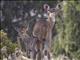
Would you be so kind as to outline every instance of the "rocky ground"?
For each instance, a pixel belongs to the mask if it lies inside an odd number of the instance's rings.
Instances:
[[[34,59],[27,58],[25,52],[24,53],[19,49],[14,52],[16,53],[12,53],[14,54],[8,56],[8,59],[3,56],[3,60],[32,60]],[[72,60],[70,59],[66,56],[64,55],[59,55],[59,56],[55,58],[51,52],[50,54],[51,56],[51,60]],[[48,60],[48,57],[47,56],[43,56],[45,57],[41,60]],[[17,55],[15,54],[18,53]],[[71,59],[74,60],[76,59]]]
[[[67,56],[61,55],[60,55],[56,58],[55,59],[52,55],[51,57],[51,60],[70,60]],[[16,56],[16,60],[34,60],[29,58],[28,58],[20,54],[17,58]],[[15,60],[13,57],[13,59],[9,59],[5,58],[2,60]],[[43,60],[47,60],[49,59],[45,56]]]

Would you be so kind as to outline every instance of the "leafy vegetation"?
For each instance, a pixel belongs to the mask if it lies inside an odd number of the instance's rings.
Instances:
[[[1,49],[6,46],[7,52],[7,54],[11,54],[15,52],[15,47],[16,49],[17,45],[16,43],[12,43],[12,41],[7,37],[7,33],[2,30],[0,32],[0,49]],[[3,53],[2,55],[3,52],[1,52],[1,56],[3,56]]]
[[[79,24],[80,26],[80,19],[79,21],[80,17],[79,18],[80,14],[80,9],[79,11],[80,7],[80,2],[78,1],[65,1],[65,5],[62,6],[63,11],[63,15],[62,16],[57,18],[56,31],[57,29],[57,35],[55,36],[53,45],[53,47],[54,45],[53,50],[56,55],[64,53],[64,54],[69,55],[67,56],[77,59],[75,60],[79,60],[80,58],[80,29]],[[63,17],[63,19],[62,20],[59,18]]]

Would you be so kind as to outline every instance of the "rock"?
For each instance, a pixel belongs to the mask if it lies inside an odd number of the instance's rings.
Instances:
[[[33,60],[26,57],[22,56],[21,56],[21,60]]]
[[[64,55],[59,55],[56,60],[70,60],[69,57],[68,57]]]
[[[46,56],[44,56],[43,60],[48,60],[48,57]]]
[[[3,58],[3,60],[9,60],[7,58]]]
[[[12,58],[10,54],[8,57],[8,60],[12,60]]]

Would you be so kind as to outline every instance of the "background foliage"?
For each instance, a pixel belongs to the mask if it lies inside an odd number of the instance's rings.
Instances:
[[[80,16],[79,18],[80,14],[80,1],[64,1],[62,6],[63,10],[63,15],[62,16],[57,18],[56,28],[57,32],[57,34],[54,38],[54,41],[53,46],[54,46],[53,50],[56,55],[60,54],[64,54],[63,53],[70,57],[72,57],[76,59],[76,60],[79,59],[80,59]],[[62,17],[62,22],[61,20]]]
[[[24,1],[24,0],[22,1],[1,1],[0,4],[0,30],[1,30],[0,33],[1,38],[0,39],[1,41],[0,48],[4,47],[2,46],[7,46],[8,52],[9,54],[13,52],[14,52],[14,50],[16,46],[16,44],[12,42],[16,42],[17,38],[16,40],[17,36],[17,31],[13,28],[15,27],[20,28],[21,25],[29,26],[29,31],[28,31],[29,33],[27,34],[31,35],[33,27],[35,23],[38,18],[39,17],[37,17],[39,13],[43,18],[44,11],[42,6],[46,3],[50,5],[50,7],[55,7],[59,0],[53,1],[32,1],[34,0],[28,1]],[[70,57],[71,58],[76,58],[74,59],[79,60],[80,58],[80,1],[78,0],[74,0],[70,1],[72,0],[68,1],[68,0],[66,1],[61,1],[62,12],[60,12],[60,13],[56,18],[56,23],[52,33],[53,33],[53,41],[52,41],[53,43],[52,48],[53,52],[57,57],[60,54],[64,54]],[[37,12],[36,15],[32,16],[31,17],[30,12],[31,10],[35,10]]]

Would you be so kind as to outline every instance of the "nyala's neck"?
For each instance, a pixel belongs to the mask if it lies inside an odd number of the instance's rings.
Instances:
[[[55,17],[48,17],[47,21],[51,23],[55,23]]]

